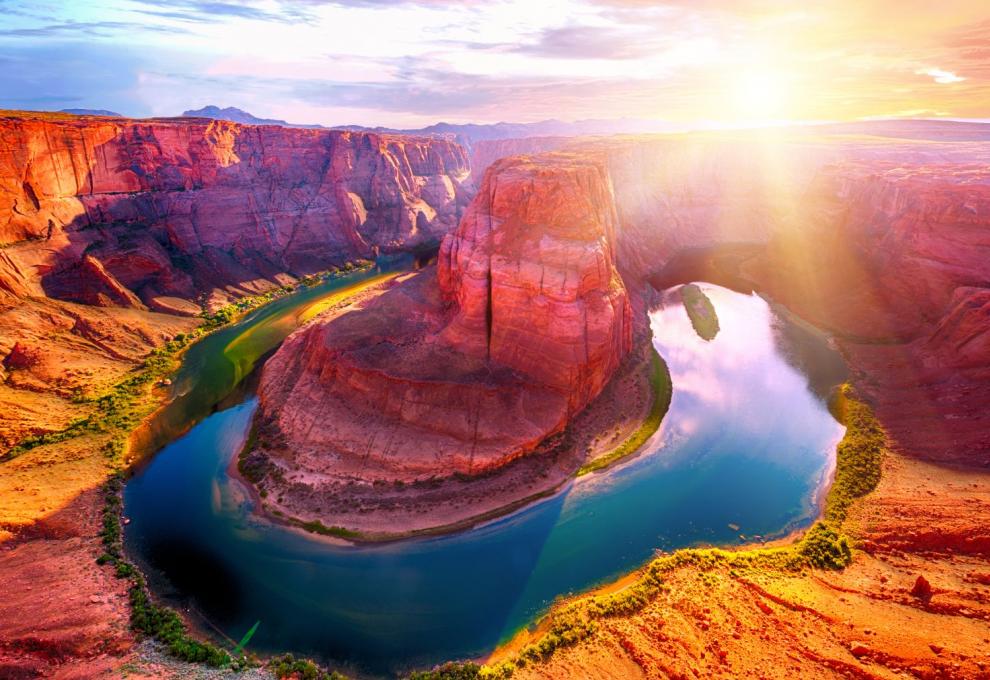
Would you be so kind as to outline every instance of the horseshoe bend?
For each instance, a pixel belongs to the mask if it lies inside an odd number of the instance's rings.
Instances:
[[[195,677],[212,665],[219,677],[611,678],[762,677],[988,677],[990,661],[990,126],[981,121],[903,119],[646,133],[629,121],[386,129],[305,127],[211,106],[181,118],[131,118],[99,112],[0,111],[0,572],[8,593],[0,604],[0,677]]]

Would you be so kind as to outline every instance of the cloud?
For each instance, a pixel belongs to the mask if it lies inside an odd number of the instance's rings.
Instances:
[[[350,8],[381,9],[402,6],[445,7],[463,4],[452,0],[280,0],[274,3],[238,2],[218,0],[133,0],[137,4],[145,8],[136,11],[152,16],[192,23],[214,23],[236,18],[249,20],[294,23],[314,20],[313,10],[326,6]]]
[[[155,26],[132,22],[112,21],[82,22],[67,21],[69,22],[54,23],[35,27],[8,29],[0,29],[0,37],[11,37],[32,38],[84,36],[95,37],[111,37],[124,33],[132,33],[140,31],[150,31],[160,33],[182,33],[181,29],[162,26]]]
[[[967,79],[952,72],[937,68],[928,68],[926,69],[918,69],[915,74],[931,76],[935,82],[941,84],[949,84],[963,81]]]
[[[301,3],[280,3],[274,12],[246,3],[199,0],[136,0],[137,4],[144,8],[134,10],[148,15],[185,22],[198,23],[206,23],[219,22],[231,19],[246,19],[250,20],[288,22],[304,18],[304,13],[293,6],[303,7]]]
[[[625,116],[683,121],[732,117],[728,100],[747,73],[766,73],[785,90],[790,118],[821,119],[883,115],[915,109],[945,111],[954,116],[984,117],[990,113],[990,22],[977,0],[949,16],[915,0],[901,12],[892,12],[893,0],[863,4],[848,0],[800,5],[782,0],[539,0],[206,0],[103,0],[99,3],[65,3],[0,0],[0,98],[6,106],[107,108],[135,115],[167,115],[208,103],[238,106],[260,116],[307,122],[408,125],[438,118],[479,121]]]
[[[513,51],[525,54],[548,57],[575,59],[598,59],[627,60],[645,57],[655,53],[665,41],[657,39],[657,32],[651,29],[605,26],[569,25],[569,26],[549,28],[541,32],[535,42],[515,47]]]

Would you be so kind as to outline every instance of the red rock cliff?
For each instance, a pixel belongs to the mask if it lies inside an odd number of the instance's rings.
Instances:
[[[0,243],[4,248],[0,269],[0,287],[17,294],[48,295],[99,304],[134,304],[138,298],[148,304],[160,295],[190,297],[207,289],[234,286],[251,291],[284,273],[306,273],[381,250],[438,240],[456,224],[467,198],[458,186],[469,170],[463,150],[451,141],[353,132],[242,125],[221,121],[167,119],[147,121],[23,115],[0,118]]]
[[[574,410],[579,410],[600,391],[632,344],[631,310],[623,282],[617,273],[613,246],[617,222],[610,180],[602,162],[569,155],[551,155],[533,158],[521,157],[500,160],[489,170],[476,197],[457,230],[443,240],[438,265],[439,284],[446,299],[456,302],[457,312],[444,333],[446,339],[463,352],[485,357],[569,394]]]

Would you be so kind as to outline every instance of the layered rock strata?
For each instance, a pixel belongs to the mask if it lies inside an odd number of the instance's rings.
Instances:
[[[470,171],[462,148],[441,138],[415,138],[356,132],[242,125],[202,119],[135,120],[23,114],[0,117],[0,288],[19,295],[48,296],[100,305],[168,308],[167,297],[192,298],[212,290],[235,295],[262,290],[285,280],[285,275],[305,274],[384,250],[434,243],[456,225],[467,198],[460,185]]]

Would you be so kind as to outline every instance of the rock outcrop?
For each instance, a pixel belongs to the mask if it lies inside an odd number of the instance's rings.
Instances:
[[[445,340],[464,353],[487,358],[567,394],[573,411],[579,410],[602,389],[631,345],[632,319],[624,284],[618,274],[613,246],[617,224],[611,185],[602,162],[569,155],[506,159],[493,166],[458,230],[442,242],[438,268],[440,287],[446,299],[455,302],[458,312],[444,331]]]
[[[158,296],[189,298],[214,289],[237,295],[269,288],[287,274],[304,274],[386,250],[437,242],[456,225],[467,198],[459,184],[470,172],[464,151],[452,141],[356,132],[242,125],[201,119],[120,120],[23,113],[0,118],[0,288],[17,293],[73,299],[92,304],[148,305]]]
[[[624,285],[617,273],[611,243],[616,225],[609,181],[600,162],[565,157],[546,160],[513,159],[500,162],[487,173],[483,186],[455,232],[444,239],[438,268],[420,272],[354,309],[321,318],[293,334],[264,368],[259,392],[262,445],[289,471],[284,477],[318,486],[326,477],[403,480],[481,473],[528,453],[557,432],[600,391],[632,346],[632,317]]]

